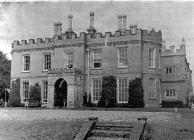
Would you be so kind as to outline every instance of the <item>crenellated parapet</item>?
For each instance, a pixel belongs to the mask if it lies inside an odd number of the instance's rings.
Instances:
[[[88,30],[88,33],[82,32],[78,35],[73,31],[72,24],[73,15],[68,15],[68,27],[66,31],[62,33],[62,22],[58,22],[54,23],[54,33],[53,37],[49,38],[45,38],[45,39],[41,38],[25,40],[17,41],[17,40],[12,43],[12,52],[16,51],[27,50],[38,48],[50,48],[72,46],[83,46],[80,44],[88,44],[90,47],[90,44],[98,44],[99,42],[99,46],[105,45],[124,44],[127,42],[132,44],[136,44],[144,42],[146,43],[159,44],[160,46],[162,39],[162,35],[161,31],[156,32],[153,28],[151,31],[142,30],[137,28],[137,25],[130,25],[128,29],[126,26],[126,15],[124,15],[118,16],[118,25],[119,23],[118,29],[114,33],[108,32],[102,33],[96,32],[96,30],[94,27],[94,14],[92,11],[90,14],[90,26]],[[124,20],[120,20],[120,18],[122,19]]]
[[[185,46],[184,45],[180,45],[179,48],[174,47],[176,46],[171,46],[168,48],[164,46],[162,47],[161,56],[165,57],[170,56],[177,55],[181,56],[179,55],[186,56]]]
[[[142,37],[144,41],[152,41],[161,42],[162,40],[162,34],[160,29],[157,33],[153,28],[151,31],[143,30]]]

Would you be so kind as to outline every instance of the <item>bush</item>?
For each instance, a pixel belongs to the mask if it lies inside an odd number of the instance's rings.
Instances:
[[[129,84],[129,99],[128,101],[129,107],[134,108],[139,108],[144,107],[143,93],[143,89],[142,80],[141,78],[137,78],[135,79],[130,81]]]
[[[9,97],[8,106],[17,107],[25,106],[21,103],[20,90],[20,79],[16,79],[18,80],[12,81],[11,91]]]
[[[175,100],[177,101],[162,101],[162,107],[167,108],[174,108],[175,107],[180,108],[184,107],[183,102],[181,101]]]
[[[40,83],[36,83],[36,84],[30,87],[29,98],[29,103],[37,103],[39,106],[41,103],[41,88],[39,84]]]
[[[117,85],[116,82],[116,78],[113,76],[104,76],[102,79],[102,95],[100,100],[98,104],[99,107],[112,107],[116,106],[116,89]]]

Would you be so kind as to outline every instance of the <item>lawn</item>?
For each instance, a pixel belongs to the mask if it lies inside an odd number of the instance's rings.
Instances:
[[[194,140],[194,112],[190,110],[179,109],[178,113],[182,114],[181,115],[181,118],[177,119],[178,118],[174,118],[174,121],[167,122],[153,123],[148,124],[151,126],[152,134],[152,139],[155,140]]]
[[[98,116],[100,120],[111,121],[115,121],[115,119],[123,121],[129,121],[139,117],[143,115],[148,116],[148,123],[150,131],[152,132],[151,135],[152,140],[194,140],[194,112],[190,109],[178,109],[177,113],[174,112],[174,109],[164,109],[166,108],[158,109],[129,109],[121,108],[120,111],[117,108],[112,110],[111,109],[95,110],[84,109],[83,111],[65,110],[48,110],[30,109],[26,110],[24,109],[4,109],[0,110],[0,140],[48,140],[52,139],[55,140],[72,140],[83,124],[85,120],[84,117],[88,118],[89,117],[94,116],[92,117]]]
[[[72,140],[73,138],[81,127],[82,122],[78,121],[74,121],[54,120],[36,120],[34,121],[1,121],[0,124],[0,140]]]

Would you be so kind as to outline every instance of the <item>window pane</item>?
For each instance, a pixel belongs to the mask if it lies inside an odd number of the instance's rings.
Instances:
[[[127,66],[128,65],[128,61],[127,52],[128,48],[126,47],[119,47],[118,50],[118,56],[119,66]]]
[[[96,68],[101,68],[102,58],[102,49],[94,49],[93,52],[93,67]]]
[[[29,55],[25,55],[24,58],[24,71],[29,71],[30,69],[30,56]]]
[[[73,67],[74,59],[74,53],[72,52],[66,52],[65,55],[65,67],[72,68]]]
[[[101,96],[101,91],[102,87],[101,83],[101,79],[93,79],[93,101],[95,102],[100,100]]]
[[[43,81],[43,102],[46,102],[47,101],[48,87],[48,81]]]
[[[49,70],[51,67],[51,54],[45,54],[44,57],[44,70]]]
[[[119,78],[118,81],[118,87],[119,91],[118,89],[119,93],[119,95],[118,93],[119,97],[119,102],[128,102],[128,87],[127,78]]]
[[[29,82],[23,82],[23,96],[24,100],[28,99],[29,97]]]

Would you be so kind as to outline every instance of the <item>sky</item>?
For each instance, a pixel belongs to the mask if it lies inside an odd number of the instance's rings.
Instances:
[[[15,40],[31,39],[52,37],[54,30],[54,22],[62,22],[63,31],[67,31],[67,18],[68,14],[73,14],[73,30],[78,34],[85,31],[89,26],[89,14],[92,10],[95,14],[95,20],[94,25],[98,32],[102,32],[103,33],[109,31],[114,32],[118,28],[117,17],[118,15],[123,14],[127,15],[127,28],[130,25],[137,24],[138,28],[149,30],[153,28],[157,31],[160,30],[162,31],[163,40],[166,42],[166,46],[174,46],[179,47],[181,43],[182,38],[184,37],[186,41],[186,47],[187,59],[190,64],[190,68],[194,71],[194,55],[194,2],[190,1],[191,2],[177,1],[172,2],[162,1],[151,1],[147,2],[139,1],[106,1],[96,2],[82,1],[78,2],[72,1],[61,1],[45,2],[22,2],[0,3],[0,51],[4,51],[9,59],[11,59],[11,43]]]

